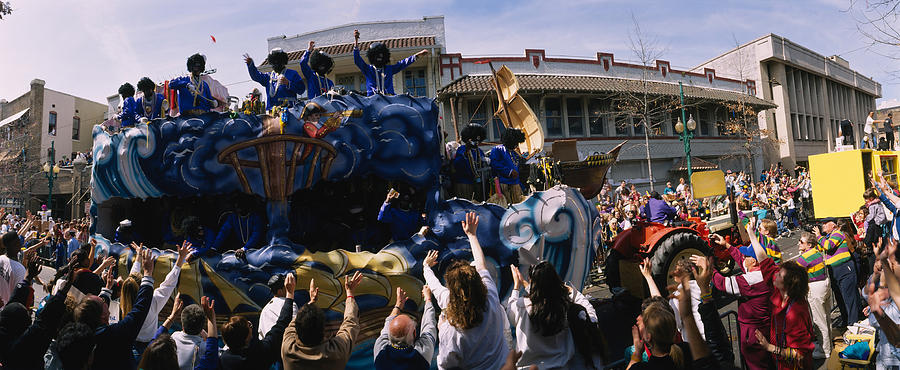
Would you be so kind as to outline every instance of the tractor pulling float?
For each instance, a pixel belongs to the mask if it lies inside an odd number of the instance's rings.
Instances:
[[[653,222],[638,221],[629,229],[619,233],[614,239],[606,260],[606,281],[610,289],[621,287],[626,289],[638,298],[647,296],[644,286],[644,280],[639,271],[640,265],[644,258],[648,258],[651,265],[651,274],[660,291],[665,291],[666,286],[672,283],[671,275],[680,260],[689,260],[691,255],[714,256],[717,269],[724,274],[734,273],[734,261],[727,250],[710,240],[710,235],[714,233],[722,236],[727,240],[740,240],[740,234],[737,225],[737,213],[734,207],[734,202],[730,201],[727,206],[719,208],[708,221],[704,221],[699,217],[692,217],[685,221],[677,221],[669,225]],[[722,199],[726,194],[724,175],[720,170],[694,173],[692,177],[694,192],[698,198],[715,197]]]

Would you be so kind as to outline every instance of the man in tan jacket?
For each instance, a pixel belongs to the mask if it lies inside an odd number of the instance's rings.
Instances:
[[[344,318],[339,329],[333,338],[325,340],[325,315],[322,309],[313,304],[307,304],[302,307],[284,333],[281,351],[285,369],[344,369],[348,361],[359,332],[358,307],[354,297],[354,289],[360,284],[362,277],[361,273],[357,271],[352,277],[345,277],[344,287],[347,295],[345,301]],[[311,297],[317,289],[311,285]]]

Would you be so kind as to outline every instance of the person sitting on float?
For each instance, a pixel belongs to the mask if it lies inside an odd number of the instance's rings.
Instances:
[[[394,95],[393,76],[415,62],[419,56],[429,54],[428,50],[424,49],[413,55],[401,60],[395,64],[390,64],[390,51],[384,43],[376,42],[370,45],[367,51],[368,64],[360,57],[359,45],[358,45],[360,34],[358,30],[354,30],[354,50],[353,48],[354,62],[366,78],[366,90],[368,97],[377,93],[388,95]]]
[[[219,231],[213,244],[213,249],[219,250],[229,236],[234,235],[242,246],[234,251],[237,258],[244,258],[246,251],[251,248],[259,248],[265,236],[265,225],[261,216],[253,211],[253,200],[245,196],[241,196],[235,203],[235,212],[229,213],[222,227]]]
[[[137,234],[134,230],[133,222],[128,219],[123,219],[119,224],[115,232],[115,242],[120,243],[127,246],[134,242],[139,243],[143,241]]]
[[[134,86],[127,82],[119,87],[118,92],[122,99],[122,107],[121,112],[118,116],[118,118],[121,122],[121,127],[123,128],[136,125],[139,116],[138,107],[133,97],[135,93]]]
[[[377,220],[386,224],[389,226],[392,238],[395,242],[408,239],[419,230],[424,224],[424,219],[421,211],[412,209],[412,195],[407,192],[401,195],[397,190],[390,189],[384,203],[378,213]],[[409,192],[413,192],[412,187]]]
[[[260,99],[261,94],[258,88],[254,88],[250,94],[248,95],[248,99],[243,102],[241,108],[241,112],[248,115],[253,115],[264,114],[265,110]]]
[[[463,144],[456,151],[453,161],[453,177],[454,191],[456,196],[467,199],[478,200],[484,200],[481,187],[484,180],[481,175],[480,169],[486,165],[485,160],[485,156],[479,146],[486,136],[486,130],[482,125],[475,123],[470,123],[462,130],[460,134]]]
[[[519,181],[519,164],[521,160],[521,155],[517,150],[518,144],[525,142],[525,135],[521,130],[508,128],[501,135],[501,144],[492,148],[489,154],[491,168],[494,175],[499,178],[500,188],[507,201],[511,204],[521,202],[523,192]]]
[[[215,250],[211,247],[215,244],[215,233],[210,229],[202,225],[199,219],[195,216],[187,216],[182,223],[182,229],[185,234],[185,241],[190,243],[191,253],[188,258],[189,262],[208,254],[210,251]]]
[[[156,92],[156,85],[152,80],[147,77],[143,77],[138,83],[137,86],[138,90],[142,92],[143,96],[137,99],[136,105],[138,113],[138,116],[147,118],[151,120],[156,118],[160,118],[164,117],[165,113],[164,111],[168,109],[168,104],[165,100],[164,95]],[[163,106],[165,101],[165,108]]]
[[[187,60],[186,66],[191,75],[178,77],[170,81],[169,86],[177,92],[178,96],[178,106],[182,116],[196,116],[210,111],[218,106],[218,102],[212,97],[209,85],[201,79],[201,73],[205,71],[206,64],[206,59],[204,55],[198,53],[190,56]]]
[[[308,99],[312,99],[320,95],[324,94],[334,86],[334,82],[326,76],[332,71],[334,64],[333,59],[326,53],[320,50],[313,51],[315,42],[310,40],[308,48],[301,57],[299,62],[301,71],[308,85],[307,94]]]
[[[290,105],[297,100],[297,96],[301,94],[305,91],[306,87],[301,77],[297,71],[285,68],[288,61],[288,55],[280,48],[274,48],[269,53],[267,59],[268,63],[272,66],[273,71],[268,73],[259,72],[252,59],[246,52],[243,57],[247,66],[249,74],[252,80],[266,87],[267,98],[266,105],[266,109],[270,109],[275,106],[281,106]]]

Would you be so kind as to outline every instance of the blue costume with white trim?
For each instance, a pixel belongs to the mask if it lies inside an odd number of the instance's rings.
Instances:
[[[192,111],[211,111],[213,107],[211,102],[216,100],[212,97],[210,87],[206,82],[199,78],[197,83],[193,82],[190,76],[182,76],[174,79],[169,82],[169,87],[177,91],[178,95],[178,108],[182,114]],[[202,113],[200,112],[191,112],[194,113]]]
[[[355,63],[366,79],[366,91],[368,96],[380,93],[391,95],[395,95],[393,83],[393,76],[415,62],[417,58],[416,54],[401,60],[395,64],[387,65],[383,68],[377,68],[365,62],[360,55],[358,47],[355,47],[353,51],[354,59]]]
[[[292,101],[296,100],[296,97],[304,92],[306,87],[302,79],[297,71],[285,68],[281,74],[275,72],[263,73],[259,71],[253,63],[247,63],[248,72],[252,80],[266,87],[266,97],[267,95],[266,105],[267,109],[280,105],[284,100]],[[289,82],[287,85],[279,83],[279,75],[283,75]]]
[[[305,50],[299,61],[301,70],[308,85],[307,94],[308,99],[312,99],[323,94],[332,88],[334,85],[333,81],[324,76],[321,76],[310,68],[308,61],[311,53]]]
[[[140,117],[145,117],[149,119],[161,118],[161,111],[162,103],[165,98],[163,94],[155,93],[155,100],[149,103],[147,107],[144,106],[144,97],[138,98],[136,102],[136,106]],[[151,109],[148,111],[148,107]]]
[[[514,151],[510,151],[503,145],[498,145],[491,149],[489,156],[492,171],[499,179],[500,183],[505,184],[519,184],[519,180],[518,176],[514,177],[510,176],[514,170],[517,174],[520,171],[518,166],[520,155]]]
[[[134,126],[137,122],[140,116],[139,113],[139,107],[135,101],[133,97],[128,97],[123,100],[122,107],[122,111],[118,117],[121,122],[121,126],[124,127]]]

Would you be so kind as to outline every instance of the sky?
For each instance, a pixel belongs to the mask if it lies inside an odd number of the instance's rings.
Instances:
[[[526,48],[545,49],[548,55],[594,58],[598,51],[615,53],[616,60],[635,60],[629,41],[636,20],[647,39],[655,40],[662,58],[678,69],[689,68],[763,35],[775,33],[826,56],[837,54],[850,61],[851,68],[883,84],[883,98],[878,100],[879,107],[900,105],[899,61],[888,57],[894,50],[869,46],[869,40],[857,30],[858,4],[851,8],[851,0],[745,1],[516,0],[488,1],[481,0],[427,1],[423,0],[229,1],[192,1],[10,0],[14,12],[0,20],[0,98],[10,100],[26,92],[33,78],[46,80],[46,87],[103,103],[127,80],[133,84],[145,75],[157,82],[184,74],[186,57],[198,51],[207,55],[207,67],[218,71],[212,76],[229,88],[231,95],[242,96],[252,88],[241,55],[246,52],[260,62],[266,57],[268,37],[299,34],[354,22],[412,19],[435,15],[445,16],[446,52],[459,52],[465,55],[523,55]]]

